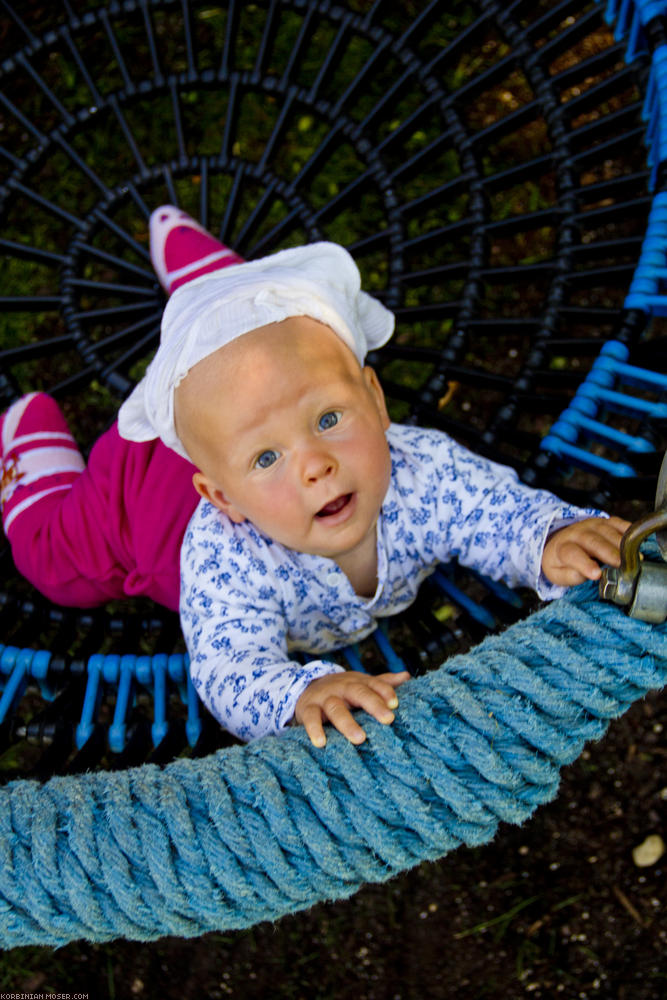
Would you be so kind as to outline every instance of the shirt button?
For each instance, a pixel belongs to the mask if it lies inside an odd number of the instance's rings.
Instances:
[[[336,571],[332,570],[327,573],[325,580],[327,586],[331,587],[335,587],[339,586],[340,580],[340,574]]]

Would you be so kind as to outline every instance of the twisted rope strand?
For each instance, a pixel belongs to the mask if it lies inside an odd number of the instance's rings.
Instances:
[[[31,943],[59,945],[79,937],[102,942],[119,936],[147,941],[169,933],[189,937],[209,931],[241,928],[305,908],[318,900],[348,897],[366,882],[380,882],[427,859],[440,857],[460,844],[478,845],[492,839],[500,820],[520,823],[557,792],[559,767],[573,759],[636,699],[667,681],[667,626],[650,627],[597,600],[593,585],[585,585],[434,672],[404,685],[395,723],[387,728],[365,717],[369,740],[357,749],[331,730],[324,750],[314,750],[301,728],[198,760],[178,760],[161,769],[153,765],[124,771],[52,779],[44,785],[22,780],[8,785],[0,797],[0,924],[4,948]]]

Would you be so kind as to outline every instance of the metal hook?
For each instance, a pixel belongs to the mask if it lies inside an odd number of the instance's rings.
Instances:
[[[655,533],[663,559],[667,560],[667,452],[662,463],[656,496],[656,509],[633,523],[623,536],[620,547],[620,567],[604,567],[599,583],[599,591],[601,598],[628,608],[628,614],[645,621],[656,623],[664,622],[667,618],[667,562],[663,564],[641,560],[640,545],[646,538]]]

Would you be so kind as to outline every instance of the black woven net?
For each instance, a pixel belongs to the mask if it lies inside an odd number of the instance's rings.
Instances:
[[[650,205],[642,115],[648,59],[626,63],[624,45],[614,42],[597,3],[387,0],[338,4],[300,0],[212,3],[195,0],[127,0],[102,7],[74,0],[55,6],[32,2],[5,10],[0,26],[0,250],[3,273],[0,324],[0,402],[4,405],[28,389],[42,388],[58,396],[84,448],[106,427],[152,354],[165,301],[147,257],[147,219],[154,206],[176,202],[248,259],[322,238],[342,243],[357,259],[365,287],[397,313],[397,331],[391,343],[370,360],[380,373],[394,419],[440,427],[474,449],[517,468],[528,482],[549,486],[569,498],[608,505],[619,499],[650,498],[659,461],[660,428],[626,415],[624,429],[656,439],[656,453],[637,460],[637,477],[620,483],[603,474],[563,468],[540,449],[540,440],[566,405],[607,338],[627,342],[634,362],[665,368],[664,336],[622,306],[640,249]],[[64,760],[91,651],[144,652],[179,649],[176,619],[145,605],[117,606],[84,615],[50,607],[18,579],[7,550],[3,551],[3,642],[52,648],[60,698],[50,705],[24,706],[5,727],[6,740],[32,732],[41,747],[64,729]],[[451,598],[427,586],[424,600],[390,629],[401,656],[416,671],[479,637],[488,626]],[[512,602],[467,576],[463,588],[500,623],[522,613]],[[139,698],[134,732],[147,736]]]

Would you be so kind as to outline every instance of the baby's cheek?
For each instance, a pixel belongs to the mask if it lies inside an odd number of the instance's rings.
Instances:
[[[290,524],[296,520],[303,505],[302,499],[299,491],[290,478],[285,476],[275,476],[273,480],[256,500],[256,505],[258,512],[264,520],[277,524]]]

